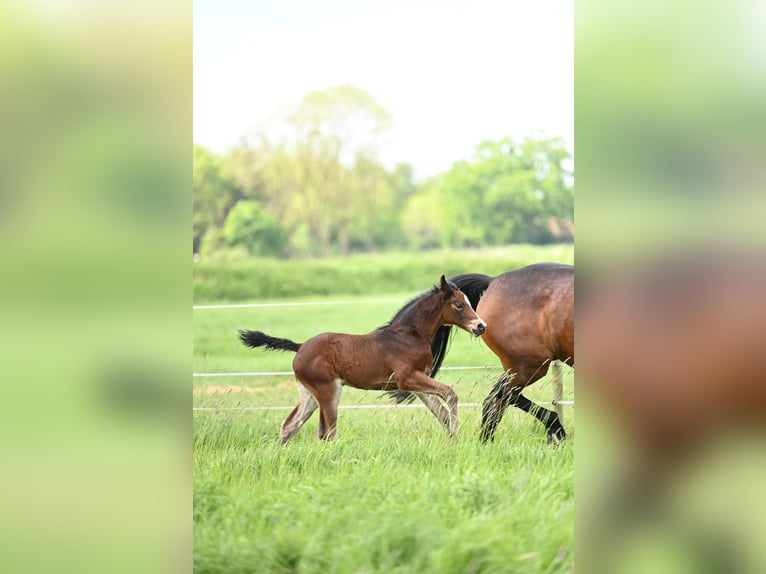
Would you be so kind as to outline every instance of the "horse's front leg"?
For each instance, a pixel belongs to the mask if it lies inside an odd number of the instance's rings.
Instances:
[[[396,380],[397,386],[400,390],[413,392],[419,395],[422,394],[438,395],[444,402],[447,408],[447,413],[446,420],[444,420],[444,414],[438,409],[432,408],[430,402],[434,400],[432,396],[429,402],[420,398],[429,408],[434,415],[451,435],[456,434],[460,424],[457,413],[458,396],[450,386],[441,383],[429,377],[424,373],[420,371],[414,371],[403,376],[397,376]],[[442,410],[444,409],[439,405]]]
[[[442,425],[446,428],[448,428],[450,419],[450,411],[445,408],[436,396],[426,393],[415,393],[416,396],[423,402]]]

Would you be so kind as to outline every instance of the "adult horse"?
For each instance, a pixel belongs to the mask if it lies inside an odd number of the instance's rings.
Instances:
[[[566,436],[558,414],[533,403],[522,394],[523,389],[546,375],[551,361],[558,360],[570,366],[574,366],[574,266],[565,264],[544,262],[533,264],[494,276],[472,273],[458,275],[450,279],[466,294],[479,315],[487,319],[488,326],[481,338],[498,357],[505,370],[483,402],[481,439],[490,442],[506,408],[511,405],[531,414],[544,424],[549,441],[558,442]],[[444,358],[451,333],[450,326],[443,326],[437,331],[431,346],[434,357],[433,376],[437,373]],[[399,403],[413,399],[406,393],[396,391],[391,393]]]
[[[660,533],[649,540],[660,541],[660,557],[671,556],[683,571],[708,572],[765,572],[762,548],[763,505],[763,469],[766,462],[766,334],[766,254],[759,246],[743,249],[725,244],[677,247],[667,246],[661,254],[622,256],[619,263],[594,261],[586,274],[580,273],[581,288],[578,298],[578,346],[580,358],[580,397],[599,421],[598,432],[614,434],[606,451],[586,446],[584,473],[595,472],[596,481],[587,475],[577,497],[588,511],[577,553],[590,571],[609,572],[626,570],[616,560],[636,560],[631,545],[637,532]],[[647,556],[644,537],[639,534],[641,556]]]
[[[442,275],[439,285],[409,302],[385,325],[365,335],[355,335],[329,332],[317,335],[300,344],[288,339],[275,338],[258,331],[240,330],[240,339],[246,346],[297,352],[293,364],[300,394],[299,403],[281,424],[280,437],[284,443],[293,436],[318,407],[320,411],[319,438],[329,440],[335,438],[338,406],[343,383],[360,389],[383,390],[398,389],[416,394],[426,405],[451,435],[458,430],[457,396],[452,388],[437,381],[430,376],[433,360],[430,344],[438,329],[444,324],[455,325],[478,336],[485,332],[486,324],[476,313],[466,295]],[[446,405],[446,409],[434,395],[442,399]]]

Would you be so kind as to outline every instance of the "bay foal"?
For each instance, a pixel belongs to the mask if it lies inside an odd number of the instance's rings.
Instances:
[[[367,334],[359,335],[329,332],[319,334],[302,343],[282,338],[276,338],[259,331],[241,330],[239,334],[241,342],[248,347],[297,352],[293,364],[301,400],[281,424],[280,437],[284,443],[296,433],[318,407],[320,411],[318,434],[320,439],[332,440],[336,434],[337,411],[343,384],[366,390],[400,390],[412,392],[419,397],[450,434],[454,434],[459,426],[457,414],[457,396],[452,388],[430,377],[433,361],[431,342],[441,325],[455,325],[479,336],[485,332],[486,324],[474,311],[466,295],[442,275],[438,286],[412,300],[385,325]]]

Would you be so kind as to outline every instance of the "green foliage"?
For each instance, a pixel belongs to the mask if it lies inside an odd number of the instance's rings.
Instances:
[[[208,231],[222,228],[228,212],[241,197],[241,193],[233,181],[224,174],[222,159],[203,147],[195,144],[193,150],[193,246],[194,252],[198,252],[203,238]]]
[[[441,245],[449,246],[497,245],[522,242],[541,244],[573,239],[574,193],[571,173],[566,165],[571,157],[558,139],[528,139],[518,145],[508,137],[496,142],[486,141],[477,146],[475,158],[471,161],[456,162],[450,170],[440,176],[435,184],[445,217],[440,232]]]
[[[311,138],[318,137],[322,138],[327,137],[339,146],[350,147],[354,150],[362,149],[371,136],[389,129],[391,122],[390,113],[367,92],[353,85],[345,84],[321,90],[315,90],[305,95],[295,111],[290,117],[290,121],[301,128],[305,135]]]
[[[243,246],[250,255],[274,256],[281,256],[285,254],[287,243],[287,235],[286,231],[273,216],[266,212],[257,202],[248,200],[238,202],[230,211],[223,226],[222,237],[226,245],[230,247]]]
[[[257,149],[247,146],[236,146],[227,152],[222,159],[222,167],[223,175],[237,187],[243,199],[254,200],[262,202],[268,198],[268,189],[267,176],[268,164],[271,160],[265,150]]]
[[[417,293],[434,284],[442,273],[449,276],[467,272],[479,272],[492,275],[536,261],[560,261],[573,264],[574,250],[572,245],[552,245],[544,246],[517,245],[486,249],[441,250],[425,252],[390,252],[383,254],[358,254],[343,258],[299,259],[280,260],[271,258],[259,258],[243,260],[211,259],[204,257],[193,266],[193,295],[195,303],[227,301],[249,301],[275,297],[298,297],[314,295]]]
[[[541,244],[573,241],[574,227],[572,158],[558,138],[528,138],[518,144],[509,138],[479,143],[473,158],[455,162],[451,169],[418,185],[414,182],[413,167],[405,163],[387,169],[378,159],[379,138],[391,125],[390,115],[369,93],[348,84],[308,93],[282,123],[262,131],[220,157],[197,145],[194,149],[194,250],[231,259],[238,253],[285,253],[292,257],[309,257],[400,249],[428,249],[436,247],[470,247],[519,243]],[[251,249],[263,243],[231,230],[223,232],[224,223],[235,203],[254,200],[287,231],[287,248]]]

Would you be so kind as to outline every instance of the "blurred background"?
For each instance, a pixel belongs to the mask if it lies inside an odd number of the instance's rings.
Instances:
[[[259,3],[195,3],[194,128],[194,254],[200,261],[245,258],[249,256],[311,257],[368,252],[505,245],[513,243],[547,244],[573,241],[573,6],[569,2],[509,3],[486,1],[355,3],[335,0],[317,5],[311,2]]]
[[[762,222],[766,207],[766,74],[766,13],[761,2],[607,2],[588,0],[577,4],[575,93],[578,153],[577,326],[578,441],[576,456],[576,538],[578,569],[587,572],[762,572],[766,566],[761,537],[765,514],[760,492],[765,464],[766,376],[762,366],[766,317],[766,228]]]
[[[0,495],[0,570],[7,572],[96,572],[189,570],[190,560],[189,399],[185,387],[191,349],[188,245],[190,241],[191,201],[192,29],[191,6],[181,2],[9,1],[0,6],[0,123],[3,127],[0,154],[0,242],[4,246],[0,266],[0,345],[3,357],[2,395],[5,413],[0,424],[3,491]]]

